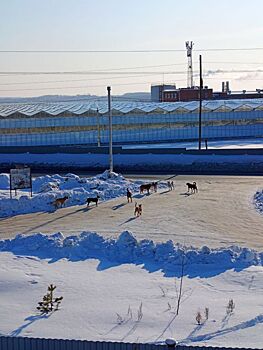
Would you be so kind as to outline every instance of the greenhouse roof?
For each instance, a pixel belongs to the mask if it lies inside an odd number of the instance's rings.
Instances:
[[[107,100],[100,101],[88,100],[83,100],[68,102],[52,102],[30,103],[4,103],[0,104],[0,117],[5,118],[13,115],[18,116],[16,115],[31,117],[40,113],[44,113],[51,116],[59,115],[65,112],[76,115],[81,115],[87,113],[96,113],[97,109],[100,114],[106,114],[108,110]],[[165,102],[161,103],[151,102],[112,101],[112,106],[113,114],[146,113],[186,113],[197,112],[199,107],[199,101],[183,102]],[[224,100],[215,100],[203,101],[202,105],[204,112],[241,111],[263,110],[263,98],[257,99]]]

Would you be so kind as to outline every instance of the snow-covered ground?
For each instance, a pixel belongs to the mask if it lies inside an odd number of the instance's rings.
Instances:
[[[5,316],[0,318],[0,334],[16,336],[26,336],[136,342],[161,342],[168,337],[173,337],[181,344],[262,348],[263,338],[262,328],[263,318],[262,306],[263,276],[263,254],[249,249],[230,248],[211,250],[205,247],[201,249],[188,248],[168,242],[159,245],[147,240],[139,242],[129,232],[125,232],[116,240],[107,240],[94,233],[84,233],[80,236],[63,238],[60,233],[52,236],[36,235],[25,237],[20,237],[0,243],[0,301],[1,313]],[[64,297],[59,311],[47,316],[39,314],[36,309],[37,304],[42,298],[51,282],[58,286],[54,295]],[[181,268],[182,256],[185,256],[184,265],[183,294],[178,317],[175,313]],[[228,313],[226,308],[231,298],[235,305],[233,312]],[[203,318],[199,326],[196,321],[196,315],[199,310]],[[205,308],[209,309],[207,321],[205,317]]]
[[[107,200],[126,195],[127,187],[133,192],[138,192],[142,181],[138,180],[133,182],[125,179],[121,174],[112,173],[109,177],[109,172],[105,171],[104,173],[90,178],[80,177],[74,174],[68,174],[64,176],[57,175],[46,175],[32,179],[33,197],[31,198],[28,191],[18,191],[18,196],[10,199],[9,186],[9,174],[0,174],[0,217],[43,211],[54,211],[55,208],[53,204],[56,198],[69,197],[64,206],[66,207],[85,204],[87,198],[91,197],[93,198],[99,195],[101,201]],[[160,188],[166,187],[166,184],[159,183]]]
[[[242,139],[222,140],[208,141],[208,149],[227,149],[250,148],[263,148],[263,138],[250,139]],[[124,144],[123,148],[128,149],[132,149],[141,148],[145,149],[150,148],[179,148],[194,149],[198,149],[198,141],[195,142],[179,142],[175,143],[145,144],[125,145]],[[205,143],[203,140],[202,144],[202,148],[205,149]]]
[[[167,191],[166,183],[161,183],[159,192],[144,196],[136,195],[139,201],[143,203],[143,216],[134,220],[132,204],[127,204],[125,196],[127,186],[136,194],[141,181],[130,181],[119,175],[106,173],[90,178],[80,178],[74,174],[37,177],[33,184],[36,195],[31,199],[20,195],[12,201],[7,198],[9,179],[7,175],[0,175],[1,199],[1,216],[43,210],[48,212],[23,215],[1,219],[0,237],[11,237],[0,241],[0,310],[0,334],[5,335],[134,342],[162,342],[167,338],[173,337],[181,344],[262,348],[263,340],[263,229],[262,219],[263,197],[260,177],[196,177],[188,180],[184,177],[174,177],[175,191]],[[39,314],[36,308],[52,282],[57,286],[55,296],[64,296],[60,310],[48,315]],[[70,193],[70,207],[51,212],[49,200]],[[104,202],[90,211],[83,204],[88,196],[98,192]],[[182,300],[178,316],[176,310],[182,265],[184,269]],[[185,182],[197,181],[199,192],[192,195],[186,192]],[[227,306],[231,298],[236,306],[232,312],[227,312]],[[21,203],[15,213],[11,211],[9,203]],[[196,316],[199,310],[202,317],[201,324],[197,325]],[[71,235],[85,226],[85,233]],[[19,235],[14,238],[15,232],[26,232],[27,236]],[[136,232],[136,236],[127,231],[119,232],[133,228]],[[38,204],[34,198],[41,198],[40,202],[46,200],[44,204]],[[54,234],[31,234],[40,231]],[[205,308],[209,308],[207,320],[205,316]],[[55,222],[57,230],[50,231]],[[62,235],[64,228],[68,235]],[[90,232],[94,226],[96,232]]]

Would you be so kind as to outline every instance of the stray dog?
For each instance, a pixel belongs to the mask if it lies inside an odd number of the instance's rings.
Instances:
[[[52,204],[54,205],[55,209],[59,209],[57,208],[61,207],[59,208],[63,207],[63,206],[65,202],[69,197],[70,196],[66,196],[62,198],[57,198]]]
[[[193,184],[189,183],[186,183],[186,184],[188,188],[188,193],[190,189],[191,191],[191,193],[195,193],[199,191],[198,190],[196,182],[191,183]]]
[[[153,183],[146,184],[142,184],[140,187],[140,194],[143,194],[145,189],[147,192],[147,194],[150,194],[150,189],[153,188],[154,192],[157,192],[157,188],[158,184],[157,182],[151,182]]]
[[[167,184],[169,191],[172,191],[174,189],[174,185],[173,181],[168,181]]]
[[[134,215],[138,217],[142,215],[142,204],[138,204],[138,206],[136,202],[135,205]]]
[[[158,192],[157,191],[158,182],[152,182],[152,185],[154,192]]]
[[[144,184],[140,186],[140,194],[143,194],[144,192],[145,189],[149,195],[150,193],[150,188],[152,187],[152,183],[150,184]]]
[[[127,199],[128,203],[131,202],[132,202],[132,193],[127,187]]]
[[[100,197],[98,194],[95,198],[87,198],[86,203],[87,201],[87,205],[88,207],[91,202],[97,203],[96,204],[97,207],[98,205],[98,201]]]

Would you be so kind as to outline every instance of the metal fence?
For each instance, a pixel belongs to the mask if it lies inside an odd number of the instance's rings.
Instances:
[[[0,119],[0,146],[13,146],[62,145],[73,145],[77,144],[96,145],[98,142],[102,144],[107,144],[109,135],[108,126],[108,119],[107,115],[96,116],[90,114],[78,116],[65,116],[53,117],[49,115],[43,115],[35,117],[5,118]],[[113,142],[116,144],[147,142],[155,143],[162,142],[173,142],[194,140],[198,138],[198,113],[180,113],[144,113],[120,115],[113,113]],[[216,139],[238,138],[251,137],[263,137],[263,110],[251,110],[249,111],[213,112],[204,112],[202,118],[202,138],[207,140]]]
[[[174,349],[174,347],[169,347],[166,345],[161,345],[133,343],[102,342],[97,342],[77,340],[48,339],[39,338],[8,337],[0,337],[0,350],[165,350],[169,349],[170,350]],[[202,347],[184,346],[178,345],[175,350],[235,350],[235,348],[206,347],[200,346]],[[236,348],[236,350],[245,350],[245,348]]]

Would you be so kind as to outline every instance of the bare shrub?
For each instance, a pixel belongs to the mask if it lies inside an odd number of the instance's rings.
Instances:
[[[199,326],[201,324],[202,320],[202,316],[200,311],[198,311],[196,315],[196,320]]]
[[[235,304],[233,300],[234,299],[229,299],[228,305],[227,305],[226,309],[226,313],[229,314],[233,313],[233,312],[235,308]]]
[[[182,299],[183,289],[183,281],[185,268],[186,262],[186,256],[184,251],[183,250],[181,264],[180,282],[179,287],[179,291],[176,286],[176,290],[177,298],[176,317],[179,313],[179,311]]]
[[[205,320],[208,320],[209,316],[209,309],[210,308],[206,307],[204,312],[205,316]]]
[[[143,305],[142,302],[141,303],[138,310],[137,315],[137,320],[138,322],[141,321],[142,317],[143,317],[142,306]]]
[[[160,288],[162,293],[162,297],[165,297],[166,295],[166,293],[163,287],[159,286],[159,288]]]
[[[132,310],[130,306],[131,305],[129,305],[127,313],[127,315],[131,320],[133,316],[132,314]]]
[[[116,313],[117,317],[117,324],[120,325],[124,322],[124,320],[122,316],[120,314]]]

